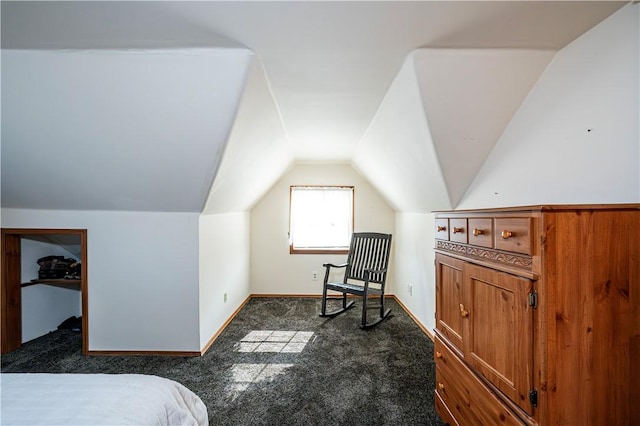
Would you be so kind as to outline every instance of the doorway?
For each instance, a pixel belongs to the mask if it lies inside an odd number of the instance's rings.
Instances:
[[[87,229],[17,229],[2,228],[1,233],[1,249],[2,269],[0,295],[1,320],[0,329],[0,353],[4,354],[20,348],[22,344],[22,287],[28,285],[46,285],[65,286],[78,285],[81,292],[82,340],[82,355],[88,355],[88,303],[87,290],[88,286],[87,259]],[[81,268],[80,283],[61,280],[33,280],[28,283],[22,283],[22,247],[21,240],[25,237],[32,237],[34,236],[53,239],[60,237],[75,236],[80,242],[80,256]]]

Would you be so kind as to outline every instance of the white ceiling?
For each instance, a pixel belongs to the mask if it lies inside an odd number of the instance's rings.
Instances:
[[[350,161],[408,55],[416,50],[415,71],[437,158],[453,205],[461,196],[516,109],[554,53],[621,7],[627,2],[570,1],[566,2],[439,2],[435,1],[273,2],[2,2],[2,207],[191,211],[217,212],[247,209],[255,200],[234,196],[240,186],[260,181],[251,198],[259,197],[290,161]],[[258,143],[263,147],[275,144],[280,155],[258,163],[241,154]],[[509,83],[481,120],[455,107],[464,104],[473,112],[495,97],[489,86],[504,83]],[[467,167],[461,174],[452,169],[452,158],[471,140],[475,145]],[[73,184],[73,197],[59,195],[57,188]],[[264,128],[271,129],[271,141],[258,140]],[[396,200],[396,209],[408,208],[409,200]],[[492,58],[501,63],[499,73],[491,67]],[[403,141],[388,141],[401,151]],[[365,160],[358,167],[367,176]],[[218,169],[219,157],[229,152]],[[251,114],[261,114],[262,120],[253,120]],[[424,186],[424,176],[413,176]],[[256,54],[251,60],[246,48]],[[243,87],[245,75],[252,75]],[[185,98],[185,91],[197,99]]]

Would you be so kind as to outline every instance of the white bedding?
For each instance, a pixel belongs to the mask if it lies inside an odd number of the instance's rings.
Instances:
[[[151,375],[123,374],[119,375],[103,374],[0,374],[1,388],[0,425],[209,425],[206,406],[198,396],[181,384],[171,380]]]

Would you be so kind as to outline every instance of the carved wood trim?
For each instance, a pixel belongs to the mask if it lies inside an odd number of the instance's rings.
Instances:
[[[455,243],[452,243],[444,241],[437,241],[438,244],[437,247],[438,248],[458,253],[459,254],[466,254],[466,247],[463,245]]]
[[[530,256],[513,254],[485,248],[476,247],[444,241],[437,241],[437,248],[443,250],[452,252],[460,255],[464,255],[470,258],[482,260],[524,269],[531,270],[532,268],[532,257]]]

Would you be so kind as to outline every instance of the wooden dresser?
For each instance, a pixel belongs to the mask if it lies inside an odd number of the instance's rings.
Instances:
[[[435,332],[436,408],[443,420],[453,425],[571,425],[582,426],[635,425],[640,423],[640,204],[614,205],[535,206],[467,211],[436,212],[436,327]]]

